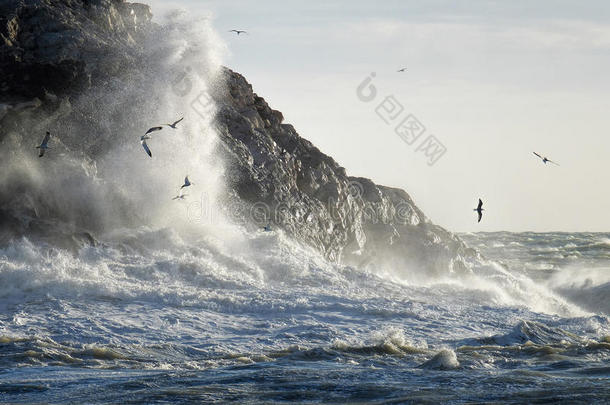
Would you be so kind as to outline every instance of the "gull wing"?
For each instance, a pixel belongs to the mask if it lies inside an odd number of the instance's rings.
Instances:
[[[156,126],[158,127],[153,127],[148,130],[145,134],[146,135],[153,132],[162,130],[164,128],[161,126]]]
[[[191,185],[190,180],[189,182],[188,176],[186,176],[184,182],[184,183],[181,187],[181,189],[185,187],[187,187]]]
[[[478,224],[481,220],[482,218],[482,211],[478,211]]]
[[[559,164],[553,161],[547,159],[547,161],[554,164],[558,166],[561,166]]]
[[[41,146],[46,147],[48,142],[50,138],[50,132],[47,131],[46,135],[45,136],[42,141]]]
[[[483,203],[481,199],[479,199],[479,204],[478,202],[477,210],[480,211],[483,205]]]
[[[542,159],[543,159],[543,157],[537,153],[535,152],[533,152],[535,155]]]
[[[39,158],[44,156],[45,153],[45,149],[44,148],[40,148],[39,157]]]
[[[142,140],[141,143],[144,149],[149,156],[152,157],[152,153],[148,146],[146,142],[146,140]]]
[[[184,118],[183,116],[182,118],[176,121],[171,125],[174,126],[181,122]]]

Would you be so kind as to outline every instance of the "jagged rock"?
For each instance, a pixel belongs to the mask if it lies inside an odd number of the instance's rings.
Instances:
[[[370,261],[411,268],[416,266],[443,272],[462,268],[460,258],[472,255],[457,237],[430,222],[405,191],[376,185],[370,179],[347,177],[345,169],[300,136],[291,125],[283,124],[283,114],[270,108],[263,98],[256,95],[244,77],[228,69],[225,73],[226,90],[216,98],[220,106],[218,120],[229,172],[227,180],[241,199],[260,209],[265,208],[265,218],[256,218],[262,227],[268,221],[281,227],[296,238],[318,249],[330,259],[352,264],[362,264]]]
[[[273,223],[297,240],[318,250],[330,260],[357,265],[372,263],[400,268],[442,272],[464,269],[464,259],[477,255],[455,236],[430,222],[405,191],[377,185],[365,178],[348,177],[344,168],[305,139],[300,137],[294,127],[283,122],[283,115],[269,106],[262,97],[258,96],[244,77],[228,69],[223,69],[220,86],[216,86],[213,94],[217,107],[216,123],[225,164],[225,179],[230,196],[237,197],[242,210],[234,218],[259,226]],[[0,0],[0,68],[3,73],[0,84],[0,140],[6,148],[16,144],[15,137],[33,135],[23,129],[23,122],[36,123],[36,133],[70,115],[63,123],[73,134],[93,134],[86,137],[68,139],[61,146],[66,153],[79,154],[79,170],[95,170],[95,159],[111,147],[113,132],[109,124],[95,119],[95,110],[104,100],[86,98],[88,89],[101,86],[110,94],[122,88],[121,77],[145,79],[142,69],[143,47],[149,36],[161,29],[151,22],[149,6],[114,0]],[[44,229],[57,201],[44,202],[45,195],[26,196],[16,200],[14,196],[25,192],[25,183],[13,183],[0,201],[0,223],[13,230],[11,234]],[[113,115],[125,131],[134,132],[128,112],[136,109],[140,100],[112,99]],[[75,233],[95,232],[94,218],[84,212],[78,216],[92,223],[75,223]],[[135,220],[129,215],[116,219],[121,225]],[[85,97],[76,107],[73,102],[80,95]],[[27,145],[33,145],[40,139],[27,139]]]
[[[0,0],[0,70],[2,74],[0,81],[0,96],[18,100],[44,96],[46,90],[59,95],[67,95],[78,89],[87,89],[94,82],[119,74],[122,68],[135,65],[139,55],[136,38],[141,38],[151,26],[152,13],[147,5],[127,3],[120,0],[66,0],[52,1]],[[120,55],[114,50],[121,49]]]

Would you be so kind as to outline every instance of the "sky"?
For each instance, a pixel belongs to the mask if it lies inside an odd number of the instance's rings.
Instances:
[[[209,16],[227,49],[223,64],[244,75],[271,107],[282,112],[287,123],[346,168],[349,175],[367,177],[382,185],[404,188],[432,221],[455,232],[488,231],[610,231],[610,164],[606,158],[610,148],[608,103],[610,92],[610,3],[605,0],[519,0],[513,1],[399,0],[373,1],[210,0],[142,0],[151,5],[155,20],[162,24],[164,15],[172,9],[184,9],[194,16]],[[416,122],[406,142],[394,131],[404,119],[409,124]],[[475,209],[479,197],[484,201],[485,214],[481,223],[477,223]],[[560,165],[544,164],[533,155],[534,150]],[[230,29],[248,30],[248,35],[235,36]],[[373,85],[377,97],[365,102]],[[407,72],[396,72],[406,66]]]

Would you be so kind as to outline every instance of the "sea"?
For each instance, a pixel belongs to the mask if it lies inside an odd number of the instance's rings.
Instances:
[[[214,202],[227,193],[222,180],[225,166],[216,153],[215,105],[206,104],[207,110],[193,107],[192,100],[210,100],[204,95],[223,90],[215,81],[223,61],[225,46],[210,23],[176,15],[144,47],[147,70],[110,81],[64,103],[60,112],[50,117],[35,117],[22,125],[21,132],[5,136],[0,150],[2,199],[14,204],[1,208],[17,212],[16,226],[23,226],[24,236],[0,239],[0,403],[98,404],[225,403],[411,403],[415,404],[510,403],[610,403],[610,233],[471,233],[458,235],[482,257],[463,271],[432,272],[425,268],[382,268],[373,261],[362,268],[332,263],[273,227],[270,232],[222,219]],[[139,140],[148,127],[185,118],[176,130],[165,128],[148,139],[152,159],[143,150]],[[34,147],[48,129],[52,132],[50,148],[42,159]],[[192,182],[185,200],[174,200],[186,174]],[[98,229],[91,235],[71,235],[72,225]],[[89,119],[99,130],[90,132]]]
[[[471,233],[459,235],[467,244],[482,253],[482,263],[462,273],[433,278],[409,277],[410,271],[359,269],[327,262],[314,251],[298,245],[280,231],[224,229],[224,238],[208,230],[183,234],[169,228],[121,230],[77,249],[63,249],[20,238],[0,249],[0,403],[406,403],[609,403],[610,395],[610,233]]]

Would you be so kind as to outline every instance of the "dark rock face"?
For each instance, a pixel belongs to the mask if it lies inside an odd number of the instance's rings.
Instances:
[[[101,229],[99,211],[90,207],[96,199],[94,194],[86,193],[87,184],[79,184],[89,173],[95,171],[96,159],[112,140],[112,127],[95,119],[96,110],[114,100],[102,100],[96,95],[81,97],[96,87],[120,88],[120,81],[114,78],[141,69],[141,46],[150,32],[156,28],[151,22],[152,15],[148,6],[115,0],[0,0],[0,244],[9,239],[25,235],[68,247],[72,245],[76,235]],[[63,179],[52,185],[42,184],[23,167],[14,167],[9,162],[19,161],[22,146],[30,150],[41,141],[40,134],[57,127],[75,134],[88,134],[66,138],[52,138],[54,154],[47,154],[45,158],[62,160],[69,169],[62,172],[57,171],[58,165],[49,165],[47,174]],[[59,196],[48,189],[70,180],[83,196]],[[129,223],[129,217],[117,216],[117,221]],[[117,102],[116,111],[127,111],[126,107]],[[117,194],[116,203],[123,204],[123,199]],[[74,102],[80,98],[84,99],[76,106]]]
[[[49,1],[21,0],[0,0],[0,69],[3,73],[0,79],[0,96],[18,100],[44,96],[45,91],[59,95],[69,94],[78,89],[86,89],[92,82],[98,82],[119,73],[122,68],[135,65],[138,55],[137,43],[151,26],[150,22],[152,15],[147,5],[125,3],[120,0],[71,0]],[[122,49],[121,55],[117,55],[116,49]]]
[[[241,209],[239,219],[260,226],[270,224],[324,254],[328,259],[354,265],[365,265],[369,262],[407,269],[420,268],[430,272],[446,272],[465,268],[465,262],[477,255],[455,236],[430,222],[405,191],[376,185],[368,179],[349,177],[340,165],[300,136],[291,125],[283,123],[283,116],[252,91],[251,85],[238,73],[225,69],[213,95],[218,108],[216,120],[220,139],[219,145],[226,165],[226,182],[232,196],[237,196]],[[151,34],[161,29],[151,22],[149,6],[114,0],[0,0],[0,127],[23,135],[24,122],[39,122],[38,131],[67,115],[80,126],[74,132],[99,135],[66,146],[91,168],[113,136],[109,123],[95,121],[95,103],[75,109],[70,101],[97,86],[121,89],[114,77],[139,74],[143,67],[142,50]],[[44,196],[13,198],[32,186],[12,182],[7,188],[11,192],[0,196],[0,224],[27,233],[44,227],[48,218],[40,219]],[[122,100],[122,104],[115,107],[124,131],[134,131],[120,114],[136,107],[139,103]],[[96,231],[94,225],[79,223],[74,232]],[[24,229],[20,209],[29,218]],[[1,143],[7,133],[0,133]]]
[[[345,169],[306,140],[300,137],[292,125],[284,124],[281,112],[271,109],[264,99],[254,93],[250,84],[240,75],[227,69],[225,73],[226,90],[217,97],[220,110],[217,117],[228,170],[227,182],[242,200],[250,204],[246,216],[263,226],[268,223],[282,228],[297,239],[314,247],[325,254],[327,258],[349,264],[360,265],[371,262],[404,268],[424,268],[428,271],[443,272],[464,269],[463,260],[474,255],[456,236],[430,222],[405,191],[377,185],[368,179],[347,176]]]

